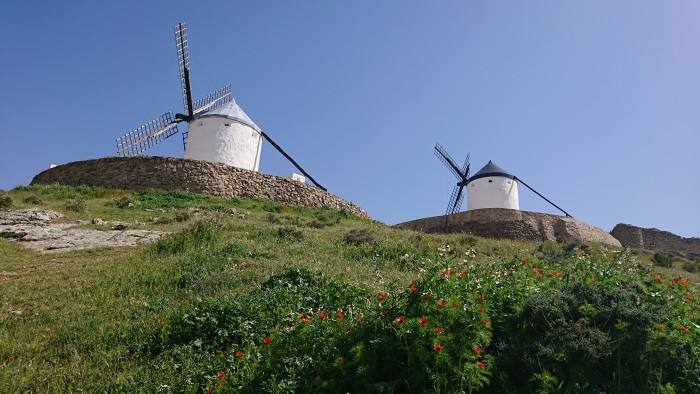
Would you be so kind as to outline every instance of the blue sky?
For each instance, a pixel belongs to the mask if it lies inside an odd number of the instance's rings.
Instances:
[[[700,235],[700,1],[424,1],[283,2],[265,1],[112,1],[0,1],[0,118],[0,188],[6,190],[28,183],[49,165],[116,155],[115,139],[167,111],[183,111],[172,28],[179,20],[188,22],[192,83],[195,100],[230,82],[235,99],[251,118],[330,191],[365,208],[375,219],[391,224],[444,213],[455,179],[432,153],[437,141],[459,162],[470,152],[473,173],[491,160],[528,183],[577,218],[609,231],[618,223],[660,228],[687,237]],[[262,172],[285,176],[295,169],[269,145],[263,146]],[[556,210],[522,187],[520,209],[557,214]],[[183,157],[181,138],[177,134],[148,153],[155,155]]]

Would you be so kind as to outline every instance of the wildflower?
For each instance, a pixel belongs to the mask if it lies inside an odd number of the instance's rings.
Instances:
[[[424,293],[424,296],[426,299],[430,299],[431,298],[431,294],[430,293],[426,293],[425,295]]]
[[[410,284],[413,285],[417,283],[417,281],[418,280],[414,279],[412,280],[411,280]]]
[[[536,267],[534,269],[533,267],[533,272],[536,274],[540,274],[540,268]]]
[[[325,320],[326,319],[328,318],[327,314],[326,314],[322,312],[319,315],[320,318]]]
[[[349,327],[347,327],[346,330],[347,333],[351,332],[351,328]]]
[[[484,318],[481,320],[484,325],[487,325],[491,322],[487,319]]]
[[[444,308],[446,305],[446,303],[445,302],[441,300],[441,302],[440,300],[437,304],[440,308]]]
[[[211,388],[208,388],[207,390],[207,394],[212,394],[213,392]]]
[[[221,371],[223,372],[218,372],[217,375],[218,378],[223,378],[226,374],[226,372],[225,372]]]
[[[461,270],[459,274],[460,277],[462,277],[466,276],[466,270]]]
[[[449,332],[448,335],[449,337],[453,337],[454,336],[453,332]]]
[[[482,368],[486,366],[486,364],[480,361],[477,361],[476,363],[478,367],[482,367]]]
[[[436,333],[441,334],[443,332],[443,328],[439,327],[436,327],[435,329]]]
[[[346,318],[345,317],[343,313],[341,312],[343,311],[339,311],[337,314],[338,317],[342,319]]]
[[[454,302],[451,302],[451,306],[453,307],[457,307],[458,303],[456,301],[452,301]]]
[[[680,328],[686,333],[690,333],[690,330],[686,327],[684,325],[680,325]]]
[[[160,319],[157,321],[159,325],[160,323],[161,325],[164,324],[164,320],[163,319]]]
[[[627,287],[622,283],[621,282],[619,286],[621,289],[625,289]]]
[[[479,310],[479,311],[483,313],[485,310],[485,308],[484,307],[480,307]]]
[[[380,300],[386,299],[384,298],[386,297],[385,294],[380,293],[378,297],[379,299]]]
[[[415,285],[411,287],[411,291],[413,292],[417,292],[417,288]]]
[[[186,303],[189,301],[186,299],[180,299],[179,302],[182,303]]]
[[[662,324],[658,324],[657,328],[658,327],[660,329],[665,329],[666,327],[666,326]]]
[[[395,319],[395,322],[399,324],[403,324],[405,322],[405,318],[404,316],[400,316]]]
[[[660,283],[664,283],[664,280],[657,274],[653,274],[652,277]]]
[[[424,317],[422,317],[418,319],[419,324],[420,324],[425,327],[426,326],[428,325],[428,319]]]
[[[481,350],[477,347],[476,346],[471,349],[475,352],[473,353],[480,354],[481,352]]]
[[[355,317],[356,320],[358,325],[361,325],[362,323],[362,318],[360,314],[357,314]]]
[[[271,343],[272,341],[273,340],[269,337],[266,337],[263,341],[263,343],[267,345]]]
[[[240,358],[243,357],[243,353],[239,351],[237,352],[236,353],[236,357]]]
[[[344,360],[343,356],[340,356],[337,358],[338,362],[343,362]]]
[[[440,352],[443,348],[443,346],[438,343],[436,343],[434,347],[434,349],[436,352]]]
[[[9,361],[13,361],[15,358],[15,356],[14,355],[10,355],[8,358]]]
[[[479,294],[477,294],[477,298],[482,301],[486,300],[485,299],[485,297],[483,295]]]

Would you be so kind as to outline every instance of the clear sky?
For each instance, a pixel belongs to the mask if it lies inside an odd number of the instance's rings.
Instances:
[[[375,219],[391,224],[444,213],[456,179],[432,153],[437,141],[459,162],[470,152],[473,173],[491,160],[528,183],[577,218],[609,231],[618,223],[660,228],[687,237],[700,234],[700,1],[595,0],[591,1],[234,1],[0,1],[0,188],[6,190],[29,183],[33,176],[54,164],[116,155],[115,139],[167,111],[183,111],[172,26],[180,20],[188,23],[192,83],[195,100],[230,82],[234,97],[247,114],[331,192],[364,207]],[[296,170],[269,145],[264,145],[260,171],[284,177]],[[557,213],[555,209],[521,186],[520,203],[522,210]],[[148,153],[155,155],[183,157],[181,137],[177,134]]]

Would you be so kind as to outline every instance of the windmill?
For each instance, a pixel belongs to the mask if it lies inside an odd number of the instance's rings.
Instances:
[[[462,203],[464,198],[464,194],[463,190],[467,183],[469,176],[469,171],[470,165],[469,160],[470,156],[468,153],[463,165],[460,169],[451,157],[437,142],[434,151],[435,155],[442,161],[455,176],[458,181],[452,192],[446,211],[446,215],[450,215],[459,212]]]
[[[185,121],[188,125],[187,130],[181,134],[186,158],[217,162],[254,171],[258,171],[262,141],[263,137],[312,182],[322,190],[327,191],[276,143],[251,120],[232,98],[230,85],[225,86],[194,102],[192,96],[188,49],[187,28],[185,22],[179,22],[174,27],[184,111],[175,115],[170,111],[117,139],[117,156],[132,156],[139,155],[160,142],[178,133],[178,124]]]

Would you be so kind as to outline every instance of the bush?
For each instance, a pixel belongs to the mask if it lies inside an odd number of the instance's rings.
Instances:
[[[82,212],[86,210],[87,205],[86,201],[81,199],[82,200],[70,200],[65,203],[65,209],[69,211],[76,212]]]
[[[34,195],[31,195],[23,199],[23,202],[29,204],[39,205],[43,204],[43,201],[38,197]]]
[[[343,238],[343,242],[350,245],[359,246],[363,244],[370,244],[375,242],[374,236],[372,234],[368,229],[353,229],[348,231],[344,233]]]
[[[130,197],[126,196],[120,198],[109,201],[106,205],[109,206],[115,207],[121,209],[128,209],[133,208],[134,204],[134,202]]]
[[[13,205],[13,201],[12,197],[4,193],[0,193],[0,208],[8,208],[12,206]]]
[[[300,240],[304,238],[303,232],[295,227],[291,226],[285,226],[277,228],[277,235],[279,239],[283,240],[296,241]]]
[[[662,267],[671,267],[673,262],[673,255],[663,252],[656,252],[653,257],[653,259],[655,263],[655,265]]]

